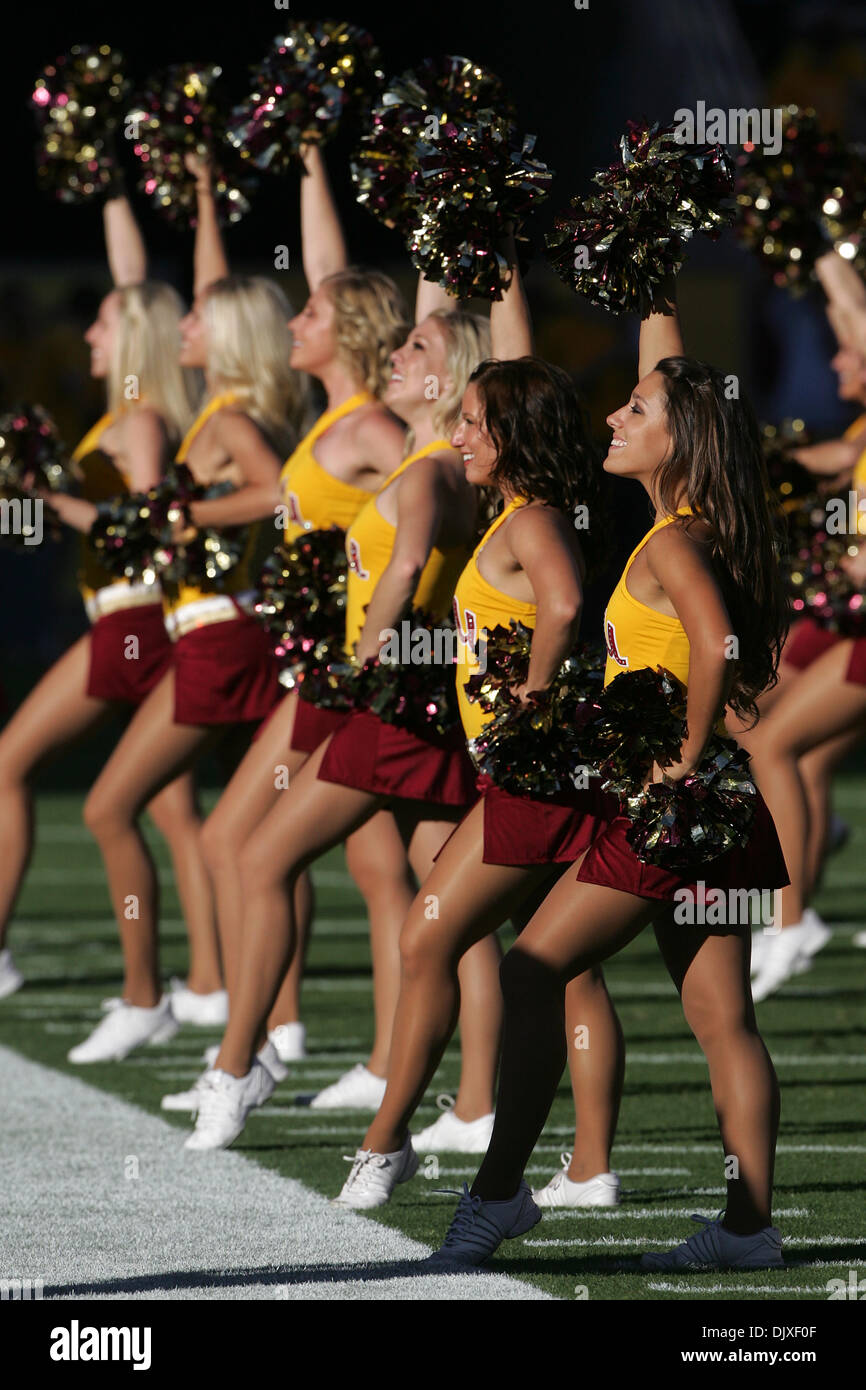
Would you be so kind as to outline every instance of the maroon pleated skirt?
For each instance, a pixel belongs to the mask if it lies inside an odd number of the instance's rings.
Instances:
[[[842,639],[839,634],[822,627],[811,618],[804,618],[794,623],[784,649],[783,658],[785,662],[799,670],[805,669]]]
[[[625,816],[618,816],[605,827],[591,845],[577,872],[577,880],[612,888],[644,898],[672,901],[677,890],[690,889],[696,898],[700,897],[699,883],[709,888],[773,890],[785,887],[790,882],[774,822],[759,793],[751,835],[746,846],[733,849],[685,875],[642,863],[625,838],[631,824]]]
[[[854,641],[845,677],[847,681],[861,685],[866,685],[866,638],[859,638]]]
[[[600,792],[592,783],[586,790],[575,789],[559,797],[539,799],[506,791],[482,775],[477,784],[483,800],[484,816],[484,840],[483,863],[520,866],[575,862],[618,812],[617,798]]]
[[[310,753],[316,750],[330,735],[334,734],[344,726],[352,716],[352,712],[326,708],[320,708],[304,698],[298,698],[290,745],[293,750]]]
[[[462,729],[457,728],[447,737],[425,739],[398,726],[386,723],[367,710],[353,714],[331,741],[317,775],[321,779],[388,797],[468,808],[477,798],[475,772],[466,750]]]
[[[279,666],[268,635],[254,618],[240,611],[237,618],[205,625],[180,636],[173,646],[175,677],[175,722],[180,724],[209,725],[259,722],[270,713],[283,693],[278,680]]]
[[[166,631],[161,603],[151,603],[120,610],[98,618],[90,630],[90,659],[87,694],[98,699],[139,705],[164,675],[172,661],[172,644]]]

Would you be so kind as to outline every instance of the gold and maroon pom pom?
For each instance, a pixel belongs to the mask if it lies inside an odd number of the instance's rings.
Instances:
[[[370,34],[355,25],[340,21],[296,21],[284,35],[277,36],[260,66],[253,73],[253,91],[232,111],[227,136],[240,155],[260,169],[283,175],[299,163],[301,146],[307,143],[323,143],[333,137],[348,109],[357,109],[375,98],[385,77],[379,66],[379,53]]]
[[[139,188],[160,212],[174,221],[196,225],[196,197],[194,181],[185,166],[184,155],[194,153],[210,161],[215,204],[221,221],[236,222],[249,211],[253,181],[226,140],[226,124],[218,82],[222,69],[214,64],[175,64],[154,75],[140,93],[135,106],[127,113],[126,125],[132,136],[133,150],[142,166]]]
[[[100,46],[76,45],[45,68],[35,81],[31,102],[40,132],[37,154],[39,183],[63,202],[75,203],[111,193],[118,175],[112,135],[123,114],[123,103],[129,91],[129,84],[123,73],[123,56],[106,44]]]
[[[324,668],[342,649],[345,631],[347,564],[344,545],[346,532],[336,526],[302,533],[293,540],[284,540],[265,561],[260,574],[255,612],[273,638],[275,654],[281,664],[280,681],[288,690],[296,687],[314,667]]]
[[[652,308],[658,287],[681,268],[690,238],[699,231],[715,238],[733,217],[732,164],[722,145],[697,145],[678,141],[676,126],[631,123],[620,141],[620,160],[592,177],[600,191],[585,199],[573,198],[570,210],[556,217],[555,231],[547,236],[548,255],[559,276],[575,291],[612,313],[647,313]]]

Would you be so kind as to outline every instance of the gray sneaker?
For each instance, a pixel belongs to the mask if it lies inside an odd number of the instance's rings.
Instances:
[[[464,1183],[457,1210],[442,1246],[427,1259],[426,1265],[439,1268],[458,1268],[479,1265],[493,1254],[503,1240],[517,1237],[532,1229],[542,1218],[542,1212],[533,1200],[528,1184],[523,1180],[515,1197],[504,1201],[486,1201],[470,1195],[468,1184]]]
[[[740,1235],[724,1230],[721,1217],[713,1219],[694,1214],[691,1219],[702,1223],[704,1228],[670,1251],[643,1255],[640,1262],[642,1270],[657,1271],[712,1269],[718,1270],[784,1268],[779,1228],[769,1226],[751,1235]]]

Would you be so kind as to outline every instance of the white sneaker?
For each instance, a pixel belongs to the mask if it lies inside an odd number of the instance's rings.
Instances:
[[[778,990],[787,980],[811,967],[813,958],[833,935],[813,909],[806,909],[800,922],[783,928],[776,934],[768,936],[768,944],[764,951],[762,962],[752,988],[752,995],[755,1002],[760,1002]]]
[[[10,949],[5,949],[0,952],[0,999],[9,996],[18,990],[24,984],[24,977],[14,963]]]
[[[179,1023],[187,1023],[199,1026],[225,1026],[228,1020],[228,993],[223,989],[205,994],[195,993],[180,979],[172,978],[170,982],[172,1011]]]
[[[357,1064],[335,1082],[317,1094],[310,1103],[310,1109],[353,1109],[378,1110],[384,1097],[387,1083],[385,1078],[378,1077],[361,1064]]]
[[[464,1183],[457,1210],[442,1246],[425,1261],[426,1265],[436,1267],[464,1267],[478,1265],[493,1254],[503,1240],[517,1237],[532,1229],[542,1218],[542,1212],[534,1201],[527,1183],[522,1180],[515,1198],[505,1201],[484,1201],[479,1197],[471,1197],[468,1184]]]
[[[188,1090],[177,1093],[171,1093],[163,1096],[161,1100],[161,1107],[164,1111],[194,1113],[198,1112],[203,1084],[206,1077],[210,1075],[212,1068],[204,1070]]]
[[[202,1055],[203,1059],[209,1068],[213,1068],[220,1050],[221,1044],[217,1043],[205,1048]]]
[[[172,1015],[169,997],[164,995],[159,1004],[151,1009],[134,1006],[121,1000],[111,1007],[91,1034],[84,1042],[71,1049],[67,1055],[70,1062],[81,1064],[123,1059],[136,1048],[146,1044],[158,1044],[168,1041],[177,1033],[179,1025]]]
[[[187,1091],[165,1095],[161,1101],[161,1108],[168,1111],[195,1113],[199,1110],[204,1079],[214,1071],[213,1065],[218,1054],[219,1046],[207,1050],[213,1053],[207,1067]],[[270,1043],[266,1043],[257,1054],[258,1059],[271,1075],[275,1083],[285,1080],[289,1070],[283,1067]],[[261,1104],[269,1097],[269,1093],[256,1103]]]
[[[435,1122],[412,1137],[413,1146],[418,1153],[486,1153],[493,1132],[494,1116],[492,1112],[473,1121],[464,1121],[455,1116],[452,1109],[442,1113]]]
[[[866,948],[866,931],[862,931],[855,934],[852,939],[854,946],[861,948]]]
[[[719,1270],[777,1268],[784,1268],[779,1230],[771,1225],[752,1235],[738,1235],[724,1230],[720,1217],[715,1220],[693,1214],[692,1219],[702,1223],[704,1228],[670,1251],[644,1254],[640,1260],[641,1269],[653,1271],[696,1269],[714,1269]]]
[[[569,1160],[560,1171],[542,1189],[532,1191],[533,1201],[541,1208],[564,1208],[573,1209],[593,1207],[617,1207],[620,1202],[620,1178],[613,1172],[600,1173],[588,1180],[574,1181],[568,1177],[567,1168],[571,1157],[563,1155]]]
[[[255,1059],[249,1073],[239,1079],[221,1070],[210,1070],[201,1079],[196,1126],[192,1134],[185,1141],[184,1148],[193,1151],[215,1150],[228,1147],[242,1132],[247,1117],[252,1109],[263,1104],[273,1092],[275,1083],[268,1069]]]
[[[257,1054],[258,1059],[270,1073],[275,1083],[283,1082],[289,1076],[289,1070],[283,1063],[270,1036],[265,1043],[259,1050]]]
[[[416,1173],[419,1161],[410,1137],[400,1151],[387,1154],[379,1154],[369,1150],[358,1150],[354,1157],[344,1156],[353,1165],[349,1175],[338,1197],[333,1201],[332,1205],[350,1207],[357,1209],[369,1209],[385,1205],[389,1201],[394,1189],[398,1184],[410,1180]]]
[[[302,1060],[306,1058],[307,1054],[305,1046],[306,1030],[305,1025],[300,1022],[290,1022],[278,1026],[269,1032],[269,1039],[273,1044],[281,1062],[286,1063]]]

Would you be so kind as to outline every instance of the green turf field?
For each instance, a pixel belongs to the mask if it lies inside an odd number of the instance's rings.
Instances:
[[[715,1214],[723,1202],[723,1165],[704,1062],[683,1021],[675,994],[647,932],[608,967],[609,985],[624,1026],[628,1051],[626,1086],[613,1165],[624,1181],[620,1210],[548,1216],[526,1239],[507,1245],[493,1266],[563,1298],[618,1299],[827,1299],[826,1282],[866,1266],[864,1195],[866,1068],[864,997],[866,951],[854,948],[850,936],[865,925],[866,786],[860,777],[838,782],[837,809],[853,825],[850,843],[832,860],[817,907],[837,931],[811,972],[759,1007],[759,1018],[781,1080],[783,1109],[777,1173],[777,1221],[786,1240],[787,1271],[749,1275],[643,1275],[635,1265],[642,1250],[667,1248],[692,1232],[689,1213]],[[110,1066],[68,1067],[65,1052],[92,1028],[102,998],[119,990],[120,954],[97,851],[80,821],[80,796],[42,793],[38,803],[37,851],[9,940],[28,986],[0,1003],[0,1043],[159,1114],[161,1094],[182,1088],[200,1072],[200,1051],[218,1032],[186,1028],[171,1043]],[[318,909],[303,1001],[310,1056],[278,1090],[271,1104],[253,1115],[234,1149],[331,1197],[348,1171],[341,1155],[353,1152],[365,1128],[364,1117],[345,1112],[313,1112],[294,1104],[295,1095],[309,1095],[367,1056],[371,1028],[368,949],[363,908],[337,852],[316,870]],[[454,1198],[434,1195],[434,1187],[458,1187],[476,1168],[473,1158],[443,1155],[393,1200],[376,1218],[428,1243],[438,1244],[453,1210]],[[555,1171],[573,1130],[570,1097],[565,1080],[527,1176],[537,1186]],[[164,880],[163,974],[184,973],[184,934],[162,847],[154,844]],[[419,1118],[419,1127],[435,1117],[435,1095],[455,1090],[459,1054],[452,1046]],[[176,1116],[179,1148],[189,1118]]]

